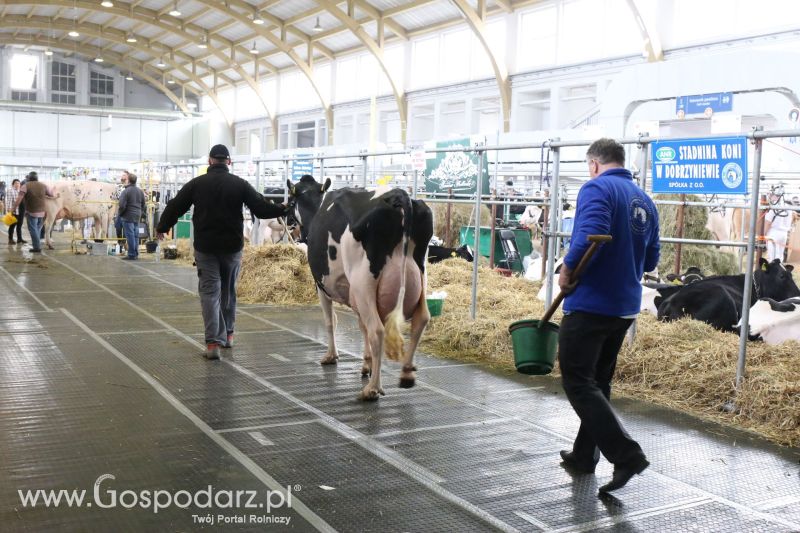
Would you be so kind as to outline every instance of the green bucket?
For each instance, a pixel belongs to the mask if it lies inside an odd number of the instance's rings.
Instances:
[[[440,298],[438,299],[426,299],[426,300],[430,315],[433,317],[441,315],[444,301],[445,300]]]
[[[511,335],[516,369],[520,373],[530,375],[542,375],[549,374],[553,368],[557,352],[557,347],[559,326],[551,322],[545,323],[542,328],[538,328],[539,320],[528,320],[516,321],[509,326],[509,331]]]

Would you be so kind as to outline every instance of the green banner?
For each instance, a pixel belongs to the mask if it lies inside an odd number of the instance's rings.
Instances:
[[[436,158],[426,160],[425,189],[427,193],[447,193],[450,188],[453,194],[474,194],[477,186],[479,157],[476,152],[444,152],[436,154]],[[436,148],[447,148],[470,147],[470,139],[461,139],[451,141],[437,142]],[[488,195],[490,190],[488,167],[488,158],[484,157],[483,167],[482,194]]]

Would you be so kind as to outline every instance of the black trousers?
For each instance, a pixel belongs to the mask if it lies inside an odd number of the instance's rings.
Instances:
[[[610,403],[611,382],[615,369],[618,354],[624,340],[626,332],[633,320],[581,312],[575,312],[564,316],[559,331],[559,361],[564,389],[570,403],[582,422],[573,446],[574,455],[582,464],[597,464],[600,452],[613,464],[624,464],[644,456],[639,444],[630,437],[617,417]]]

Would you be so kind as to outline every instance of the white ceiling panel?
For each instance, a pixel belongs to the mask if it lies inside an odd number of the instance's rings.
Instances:
[[[450,20],[461,17],[460,11],[454,7],[448,2],[439,2],[428,5],[396,15],[393,18],[396,22],[408,30],[411,30]]]

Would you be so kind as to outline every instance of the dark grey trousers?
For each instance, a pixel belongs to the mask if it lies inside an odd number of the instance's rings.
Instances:
[[[205,344],[226,344],[228,335],[234,332],[236,304],[236,285],[241,265],[242,251],[232,254],[212,254],[195,251],[195,259],[198,275],[198,286],[205,329]]]
[[[562,375],[562,383],[568,399],[581,421],[578,434],[573,445],[573,451],[580,464],[597,464],[600,452],[613,464],[624,464],[644,457],[641,447],[626,431],[617,417],[610,403],[611,383],[615,369],[618,354],[632,320],[581,312],[576,312],[564,316],[559,329],[559,363]]]

